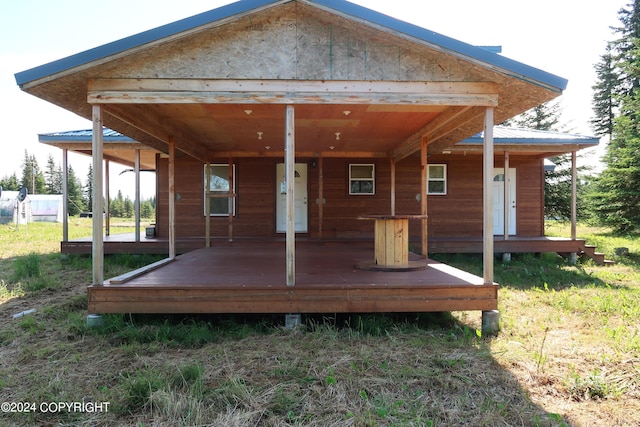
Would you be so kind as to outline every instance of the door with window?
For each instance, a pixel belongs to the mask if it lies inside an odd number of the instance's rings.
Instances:
[[[504,172],[504,168],[494,168],[493,189],[493,231],[494,235],[504,235],[505,225],[505,217],[504,213],[505,205],[504,192],[505,184],[508,185],[509,190],[508,213],[509,211],[508,228],[509,235],[516,235],[516,168],[509,168],[506,177]]]
[[[294,198],[295,233],[304,233],[308,232],[307,186],[307,164],[301,163],[296,163],[294,169]],[[286,176],[284,163],[279,163],[276,167],[276,232],[281,233],[286,232]]]

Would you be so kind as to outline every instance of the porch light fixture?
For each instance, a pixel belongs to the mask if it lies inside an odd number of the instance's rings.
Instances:
[[[257,132],[258,138],[260,140],[264,139],[262,138],[263,136],[263,132]]]
[[[347,116],[352,112],[348,110],[344,110],[343,113],[346,117]]]
[[[337,142],[339,140],[340,140],[341,133],[340,132],[336,132],[335,134]]]
[[[449,150],[444,150],[443,149],[442,154],[451,154],[451,151]]]
[[[333,151],[335,147],[336,146],[329,146],[330,150],[332,150]]]
[[[266,150],[270,150],[271,147],[268,145],[266,145],[265,148]]]
[[[243,111],[247,114],[245,115],[251,115],[253,111],[251,109],[247,109]]]

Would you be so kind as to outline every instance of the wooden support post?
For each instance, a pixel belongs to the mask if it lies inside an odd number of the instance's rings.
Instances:
[[[493,262],[494,258],[493,225],[493,199],[492,190],[493,186],[494,148],[493,133],[494,109],[491,107],[487,107],[485,113],[483,155],[483,161],[484,165],[483,170],[483,197],[484,201],[483,206],[484,213],[483,236],[484,243],[483,250],[483,272],[484,284],[493,284]]]
[[[390,213],[392,216],[395,215],[396,209],[396,184],[395,180],[396,176],[395,169],[395,160],[392,156],[390,159],[390,180],[391,184],[390,195],[390,201],[391,205],[390,208],[391,212]]]
[[[63,204],[62,208],[63,222],[63,234],[62,238],[63,242],[67,242],[69,237],[68,204],[69,195],[68,192],[68,149],[62,149],[62,184]]]
[[[175,225],[175,203],[176,199],[175,184],[175,141],[173,136],[170,135],[168,143],[168,155],[169,153],[168,167],[169,213],[169,258],[174,259],[176,256],[176,248]]]
[[[228,212],[228,241],[231,242],[233,241],[233,209],[235,205],[235,189],[233,165],[233,159],[230,157],[228,161],[229,177],[228,176],[229,186],[229,193],[231,195],[227,198],[229,214]]]
[[[509,174],[510,158],[509,153],[505,151],[504,156],[504,190],[503,188],[504,197],[503,206],[504,210],[503,214],[504,220],[504,231],[503,229],[504,240],[509,240],[509,230],[510,208],[509,201],[510,195]]]
[[[427,183],[427,174],[428,170],[427,159],[427,139],[423,136],[421,143],[421,192],[420,196],[421,206],[421,214],[423,217],[421,221],[422,225],[421,236],[421,255],[426,258],[428,254],[428,220],[427,215],[428,207],[427,192],[428,194]]]
[[[577,155],[576,151],[572,151],[572,174],[571,213],[571,239],[574,240],[577,238]]]
[[[110,182],[110,161],[105,159],[104,164],[104,173],[105,177],[104,182],[104,187],[105,195],[104,193],[105,204],[104,208],[105,212],[105,235],[108,236],[110,235]]]
[[[323,237],[323,218],[324,196],[324,187],[323,164],[323,158],[321,155],[318,160],[319,175],[318,192],[318,222],[319,220],[318,228],[319,238],[322,239]]]
[[[136,148],[135,153],[134,167],[135,181],[135,196],[134,205],[135,227],[135,242],[140,243],[140,196],[141,198],[140,189],[140,150]]]
[[[211,234],[210,229],[211,217],[210,213],[211,197],[211,191],[210,187],[211,177],[211,165],[208,161],[205,166],[205,192],[204,190],[205,197],[205,247],[211,247]]]
[[[285,140],[285,168],[286,190],[286,265],[287,277],[286,282],[287,286],[295,286],[295,193],[294,195],[295,184],[295,113],[293,105],[286,105]]]
[[[92,196],[93,200],[92,213],[92,268],[93,272],[92,283],[95,286],[102,286],[104,282],[104,252],[103,229],[103,212],[104,208],[103,199],[103,132],[102,105],[92,105],[92,120],[93,124],[92,135],[92,147],[93,177]]]

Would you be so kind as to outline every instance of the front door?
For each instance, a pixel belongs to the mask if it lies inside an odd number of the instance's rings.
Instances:
[[[295,199],[294,203],[295,232],[302,233],[308,232],[307,192],[307,164],[301,163],[295,163],[294,190]],[[285,167],[284,163],[278,163],[276,169],[276,232],[281,233],[286,232],[286,186]]]
[[[509,214],[509,235],[516,235],[516,168],[509,168],[507,176],[505,178],[504,168],[494,168],[493,189],[493,213],[494,235],[504,235],[505,224],[504,223],[504,210],[505,206],[504,199],[505,180],[509,186],[509,200],[508,204]]]

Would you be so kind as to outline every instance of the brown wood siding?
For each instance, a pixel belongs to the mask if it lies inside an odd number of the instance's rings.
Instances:
[[[373,238],[373,222],[357,219],[361,215],[390,214],[390,165],[388,159],[358,159],[324,158],[323,163],[323,179],[324,197],[322,231],[322,238]],[[482,237],[483,216],[482,157],[477,155],[442,155],[429,157],[429,164],[447,164],[447,194],[428,196],[428,215],[429,235],[433,237]],[[236,215],[233,220],[233,237],[273,237],[277,235],[275,231],[275,169],[281,159],[237,158],[234,162],[236,169]],[[186,156],[176,159],[176,192],[179,198],[176,202],[176,238],[203,237],[205,232],[203,189],[204,168],[201,162]],[[517,235],[530,237],[543,236],[543,163],[541,159],[511,155],[510,166],[517,169]],[[420,193],[420,162],[416,155],[396,163],[396,214],[420,214],[420,203],[417,197]],[[308,164],[308,237],[320,237],[319,205],[319,182],[320,168],[318,159],[304,158],[295,161]],[[375,195],[349,195],[349,164],[375,164]],[[160,159],[158,173],[157,236],[168,237],[167,221],[168,212],[167,159]],[[211,233],[213,237],[226,237],[228,233],[228,216],[211,218]],[[420,238],[420,220],[410,220],[411,239]],[[496,168],[503,165],[501,156],[496,156]],[[228,159],[218,159],[211,163],[228,163]]]

